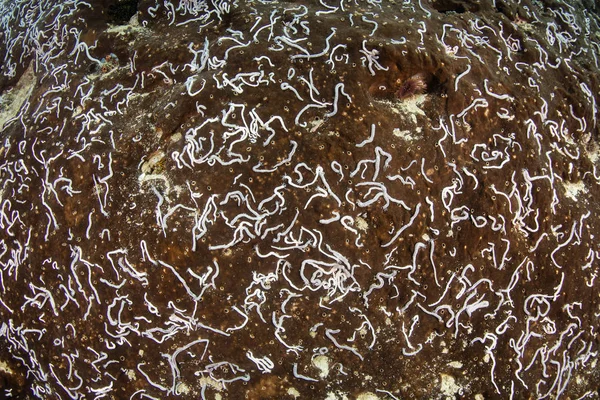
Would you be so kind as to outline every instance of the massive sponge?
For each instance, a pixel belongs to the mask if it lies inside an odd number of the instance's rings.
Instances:
[[[598,290],[598,165],[599,21],[594,9],[575,2],[313,0],[308,2],[248,1],[13,1],[1,2],[0,193],[0,376],[4,382],[2,396],[50,398],[366,399],[407,398],[580,398],[597,396],[599,303]]]

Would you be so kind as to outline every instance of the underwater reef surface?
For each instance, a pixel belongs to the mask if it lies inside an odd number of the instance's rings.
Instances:
[[[332,0],[292,1],[3,0],[0,4],[0,339],[0,385],[2,398],[87,399],[303,399],[598,398],[600,307],[600,195],[599,102],[600,23],[597,6],[587,1]]]

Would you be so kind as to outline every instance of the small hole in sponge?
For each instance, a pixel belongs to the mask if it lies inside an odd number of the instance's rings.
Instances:
[[[431,6],[439,12],[441,13],[448,14],[453,13],[460,14],[464,13],[468,11],[475,12],[479,11],[479,6],[477,3],[469,1],[451,0],[435,0],[431,2]]]
[[[108,10],[108,22],[111,24],[120,25],[124,25],[128,23],[131,18],[138,12],[138,0],[118,0],[109,5]]]

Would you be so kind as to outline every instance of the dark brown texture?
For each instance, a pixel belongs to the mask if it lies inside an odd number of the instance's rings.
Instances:
[[[598,107],[600,49],[599,17],[576,1],[345,1],[275,2],[271,1],[91,2],[21,0],[0,4],[3,62],[0,71],[0,382],[4,396],[39,398],[248,398],[252,399],[535,398],[597,398],[600,297],[596,280],[600,271]]]

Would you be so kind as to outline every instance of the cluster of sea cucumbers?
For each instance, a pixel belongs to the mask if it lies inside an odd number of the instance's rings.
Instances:
[[[115,2],[10,0],[0,3],[1,53],[0,86],[0,376],[10,384],[2,393],[4,397],[161,399],[166,398],[271,398],[376,399],[469,397],[474,398],[597,398],[600,299],[596,279],[600,270],[597,213],[600,181],[598,139],[600,17],[577,2],[410,0],[315,0],[304,2],[217,0]]]

